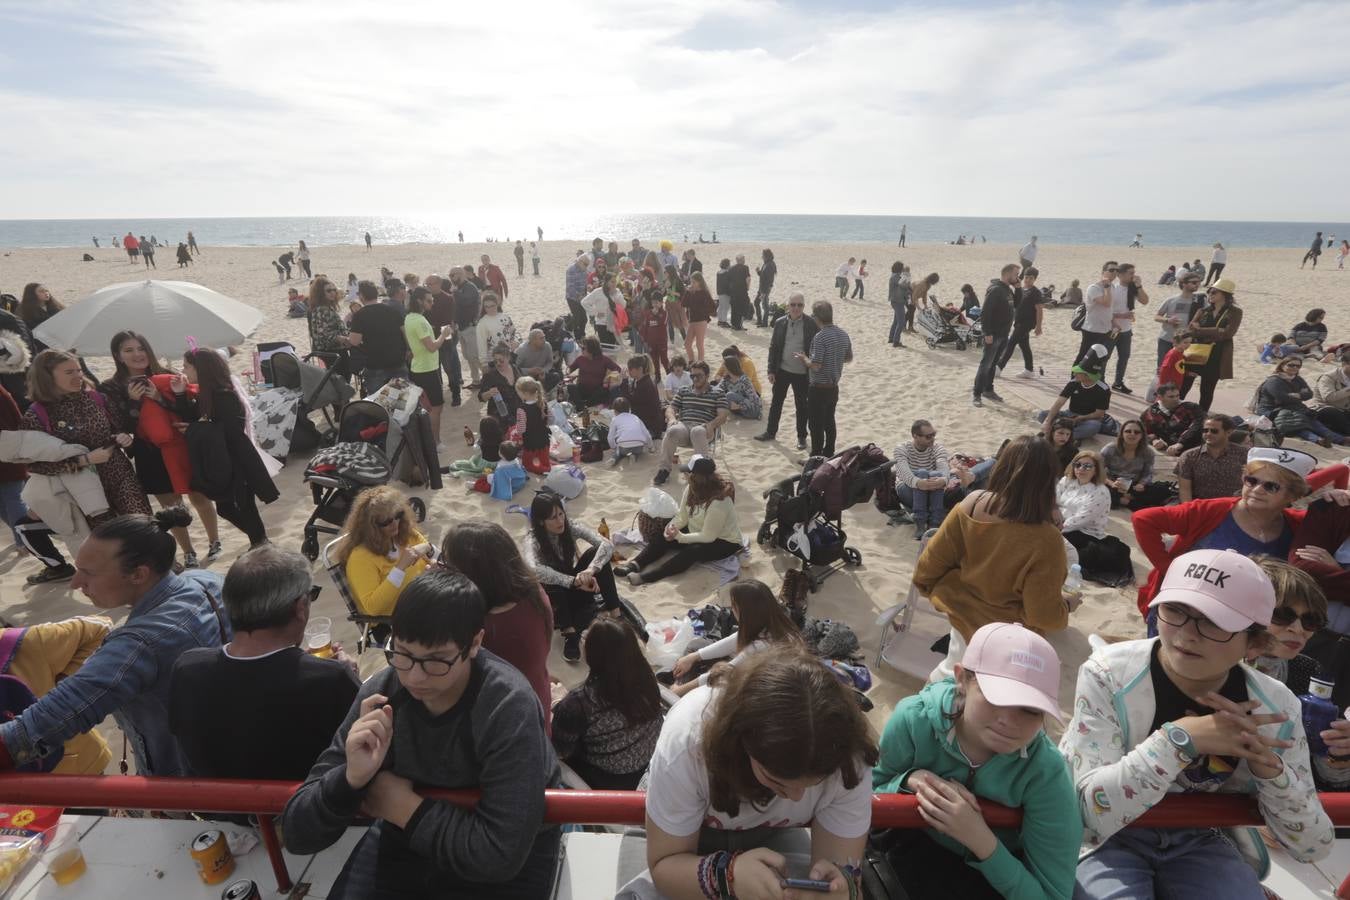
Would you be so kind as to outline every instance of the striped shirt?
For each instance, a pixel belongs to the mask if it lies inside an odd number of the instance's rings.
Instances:
[[[671,402],[678,421],[688,426],[702,425],[715,419],[721,409],[729,409],[729,402],[725,393],[720,390],[709,389],[700,393],[690,386],[679,390]]]
[[[946,476],[950,474],[948,453],[941,444],[934,442],[926,449],[918,449],[911,440],[900,445],[894,451],[895,467],[894,471],[896,484],[913,488],[917,479],[913,472],[924,469],[931,474],[927,477]]]
[[[847,334],[839,327],[831,324],[822,327],[812,341],[810,358],[813,365],[810,371],[810,384],[836,386],[840,380],[844,364],[852,361],[851,341]],[[814,364],[819,364],[819,368],[815,368]]]

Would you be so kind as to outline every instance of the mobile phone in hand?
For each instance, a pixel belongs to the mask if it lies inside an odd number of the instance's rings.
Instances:
[[[831,889],[831,881],[800,878],[784,878],[781,887],[815,892],[828,893]]]

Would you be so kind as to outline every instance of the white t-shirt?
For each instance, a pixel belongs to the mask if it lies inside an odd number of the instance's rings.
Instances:
[[[837,772],[805,791],[801,800],[795,802],[776,796],[761,809],[749,802],[741,802],[739,814],[733,817],[710,808],[709,781],[701,750],[704,715],[720,691],[705,686],[696,688],[677,703],[667,715],[649,766],[649,784],[646,796],[646,811],[654,823],[666,833],[681,837],[697,833],[702,826],[723,830],[745,830],[761,826],[784,827],[804,827],[816,822],[828,832],[843,838],[857,838],[867,833],[871,818],[871,784],[869,768],[859,760],[860,782],[851,790],[844,788],[841,775]]]
[[[1126,286],[1119,283],[1112,283],[1111,288],[1112,298],[1111,311],[1112,317],[1111,328],[1117,329],[1122,333],[1132,331],[1133,321],[1128,317],[1131,311],[1128,304],[1128,291]]]
[[[1035,243],[1028,243],[1019,251],[1019,255],[1022,259],[1026,259],[1030,262],[1034,262],[1037,254],[1038,248]]]
[[[1084,331],[1103,334],[1109,332],[1112,328],[1112,305],[1108,304],[1100,305],[1096,303],[1105,295],[1106,289],[1099,282],[1091,284],[1084,292],[1084,301],[1086,308],[1085,318],[1082,327]]]
[[[678,376],[673,372],[668,373],[664,378],[662,382],[665,389],[669,394],[674,395],[683,387],[692,387],[692,378],[687,370]]]
[[[1217,248],[1213,250],[1211,261],[1216,264],[1226,264],[1226,249]]]
[[[836,270],[836,277],[843,278],[852,278],[853,268],[849,263],[845,262]]]

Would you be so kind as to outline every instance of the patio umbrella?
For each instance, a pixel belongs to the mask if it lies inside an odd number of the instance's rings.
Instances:
[[[68,350],[87,356],[109,356],[111,338],[120,331],[133,330],[142,333],[160,355],[173,357],[188,349],[190,336],[199,346],[218,348],[241,343],[262,323],[263,315],[259,310],[196,283],[180,281],[147,281],[113,284],[99,290],[51,317],[33,330],[34,337],[51,347]]]

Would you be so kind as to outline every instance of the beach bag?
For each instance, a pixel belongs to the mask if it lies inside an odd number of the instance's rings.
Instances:
[[[811,587],[811,579],[800,569],[788,569],[784,573],[778,596],[779,600],[785,607],[791,620],[800,630],[805,624],[808,599]]]
[[[571,459],[575,445],[567,432],[555,425],[550,425],[551,434],[550,455],[554,461],[567,461]]]
[[[1203,343],[1193,343],[1185,349],[1183,356],[1185,365],[1200,368],[1208,364],[1215,344]]]
[[[1133,583],[1134,577],[1129,548],[1124,542],[1111,534],[1101,539],[1091,542],[1079,550],[1079,560],[1083,577],[1088,580],[1113,587],[1118,587]]]
[[[585,473],[579,466],[571,465],[553,466],[545,477],[543,487],[562,497],[566,500],[574,499],[585,490]]]
[[[1085,304],[1077,307],[1071,319],[1070,326],[1073,331],[1082,331],[1085,321],[1087,309]]]
[[[657,541],[666,527],[678,512],[678,503],[671,495],[657,487],[648,487],[639,500],[639,510],[636,516],[636,526],[644,541],[649,545]]]
[[[580,457],[582,462],[591,463],[603,460],[608,444],[609,427],[598,423],[590,425],[580,443],[581,450]]]

